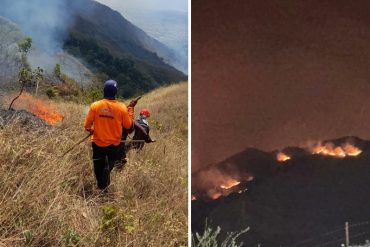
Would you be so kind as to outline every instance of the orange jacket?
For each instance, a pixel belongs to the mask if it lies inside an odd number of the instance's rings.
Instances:
[[[119,145],[121,140],[122,132],[122,127],[127,129],[131,128],[133,123],[134,111],[133,107],[127,107],[123,104],[115,100],[104,99],[99,101],[95,102],[91,105],[84,124],[84,129],[90,129],[93,127],[94,131],[91,139],[97,146],[104,147],[111,145]]]

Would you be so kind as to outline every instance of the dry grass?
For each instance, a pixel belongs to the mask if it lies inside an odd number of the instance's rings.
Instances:
[[[97,190],[92,168],[91,147],[88,142],[83,143],[63,158],[59,157],[63,152],[86,135],[82,127],[87,107],[70,103],[58,103],[58,107],[65,117],[63,122],[51,130],[28,131],[16,125],[0,126],[0,246],[75,246],[76,242],[80,246],[187,246],[187,82],[156,90],[144,96],[136,108],[137,113],[141,107],[148,107],[153,114],[150,119],[152,138],[157,139],[157,143],[146,145],[140,155],[132,152],[129,155],[129,162],[122,172],[113,170],[109,195],[103,196]]]

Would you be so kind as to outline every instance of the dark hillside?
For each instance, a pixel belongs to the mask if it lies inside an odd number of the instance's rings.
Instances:
[[[144,32],[125,19],[122,15],[106,6],[96,2],[87,0],[83,0],[83,9],[80,4],[74,8],[79,10],[73,25],[70,27],[68,36],[63,47],[72,54],[85,60],[93,70],[106,74],[108,77],[116,79],[124,85],[125,91],[121,93],[121,96],[126,97],[148,91],[161,85],[182,81],[188,79],[184,74],[164,62],[164,57],[171,56],[172,51],[164,45],[149,36]],[[69,4],[73,6],[74,2]]]
[[[247,172],[254,175],[254,180],[236,188],[234,193],[216,200],[202,199],[192,202],[192,232],[198,232],[202,230],[206,217],[213,228],[220,225],[224,232],[238,231],[250,226],[252,230],[241,237],[247,246],[256,246],[259,242],[263,246],[314,246],[332,241],[328,246],[339,246],[344,236],[344,224],[347,220],[352,224],[363,222],[368,223],[351,228],[352,243],[364,243],[370,236],[370,205],[369,195],[370,191],[370,142],[351,137],[353,144],[363,151],[359,156],[353,157],[338,158],[320,155],[314,155],[300,148],[288,148],[283,151],[292,158],[284,163],[276,161],[276,153],[266,153],[250,149],[236,155],[217,165],[218,169],[233,177]],[[347,138],[332,141],[337,145],[346,142]],[[247,190],[240,194],[236,192],[246,186]],[[295,244],[307,239],[311,240],[298,245]],[[200,194],[195,187],[192,192]],[[330,234],[325,234],[338,229],[340,230]]]

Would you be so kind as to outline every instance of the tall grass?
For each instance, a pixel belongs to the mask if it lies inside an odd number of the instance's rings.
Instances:
[[[111,184],[108,195],[103,195],[96,188],[96,182],[93,174],[90,142],[86,141],[61,158],[62,153],[86,135],[82,126],[88,106],[69,103],[58,103],[57,107],[65,116],[63,122],[51,129],[35,130],[30,131],[15,124],[0,127],[0,246],[187,246],[187,82],[158,89],[144,96],[136,108],[147,107],[153,112],[150,121],[152,138],[157,140],[156,144],[146,144],[141,153],[130,152],[128,156],[129,162],[122,171],[113,170],[111,176]]]

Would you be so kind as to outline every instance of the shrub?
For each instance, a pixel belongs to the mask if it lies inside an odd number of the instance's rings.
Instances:
[[[196,233],[194,237],[194,235],[192,235],[192,246],[195,247],[239,247],[243,246],[243,242],[242,242],[238,244],[236,241],[237,238],[248,231],[249,231],[249,227],[240,231],[241,232],[234,232],[228,233],[226,238],[221,244],[217,239],[217,238],[221,231],[221,228],[218,226],[216,230],[214,230],[206,225],[205,229],[202,235],[198,233]]]

